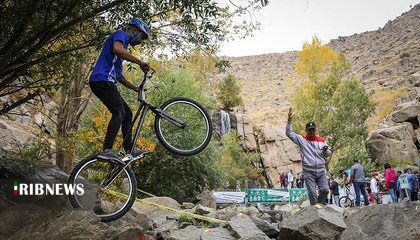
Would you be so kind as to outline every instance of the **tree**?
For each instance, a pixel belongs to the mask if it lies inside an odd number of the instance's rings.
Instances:
[[[318,133],[324,136],[333,152],[333,155],[337,154],[336,159],[352,159],[355,157],[350,155],[357,151],[365,151],[364,141],[367,137],[367,128],[364,122],[374,110],[374,104],[361,83],[356,79],[342,79],[345,73],[349,67],[343,54],[337,55],[328,46],[320,44],[319,40],[315,37],[310,45],[305,44],[296,65],[297,70],[302,76],[306,76],[302,85],[298,87],[296,92],[290,95],[290,100],[296,112],[296,123],[297,129],[303,129],[307,121],[314,121],[317,125]],[[353,151],[345,151],[350,148]]]
[[[224,23],[234,16],[268,4],[268,0],[244,0],[245,5],[240,7],[240,11],[235,8],[223,7],[210,0],[197,1],[191,0],[159,0],[147,1],[125,0],[103,1],[81,0],[49,0],[31,1],[27,0],[15,1],[8,0],[0,2],[0,61],[5,64],[0,65],[0,97],[9,95],[13,96],[0,107],[0,115],[8,112],[34,98],[59,83],[51,81],[51,77],[54,73],[53,65],[58,56],[78,50],[101,45],[105,36],[115,29],[124,27],[131,18],[141,18],[152,26],[153,46],[149,48],[154,52],[169,52],[179,54],[196,48],[214,52],[227,35],[238,33],[236,29],[246,29],[243,34],[249,34],[249,31],[255,28],[254,24],[230,25]],[[17,83],[18,77],[24,80]]]
[[[259,155],[256,153],[250,153],[244,152],[240,142],[238,140],[238,136],[236,131],[233,131],[223,136],[222,143],[223,144],[222,149],[221,155],[217,163],[218,170],[221,174],[223,186],[226,189],[238,189],[236,188],[245,189],[246,187],[246,182],[252,177],[258,178],[259,174],[257,170],[253,170],[252,166],[252,162],[257,162],[259,159]]]
[[[241,90],[239,85],[236,80],[236,79],[233,74],[228,74],[224,79],[223,81],[218,84],[218,89],[217,98],[221,104],[223,109],[226,111],[232,110],[233,107],[243,104],[242,98],[241,98],[240,94]]]

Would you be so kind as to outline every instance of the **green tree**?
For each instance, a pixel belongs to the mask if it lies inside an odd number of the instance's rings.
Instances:
[[[239,85],[236,80],[235,76],[231,74],[228,74],[224,79],[223,81],[218,84],[218,89],[217,98],[221,104],[223,109],[226,111],[232,110],[233,107],[241,105],[243,103],[242,99],[240,95],[241,89]]]
[[[244,151],[238,139],[237,131],[233,131],[223,136],[222,141],[222,152],[217,164],[218,168],[218,172],[222,174],[223,186],[226,189],[237,189],[238,186],[242,189],[245,189],[247,181],[257,173],[253,170],[252,163],[259,161],[259,155],[255,153],[244,152]]]
[[[133,18],[141,18],[151,25],[153,40],[148,48],[152,53],[167,52],[178,54],[186,53],[193,49],[202,49],[214,53],[219,47],[219,43],[232,34],[241,33],[238,29],[245,29],[241,36],[245,36],[257,26],[250,24],[227,24],[228,20],[236,16],[268,5],[268,0],[244,0],[240,7],[222,6],[210,0],[197,1],[189,0],[161,0],[145,1],[125,0],[103,1],[81,0],[57,0],[53,1],[47,0],[33,1],[25,0],[15,1],[7,0],[0,3],[0,61],[5,64],[0,65],[0,97],[12,95],[0,108],[0,115],[9,112],[15,108],[38,96],[42,96],[43,91],[59,84],[51,80],[51,75],[55,74],[53,66],[60,55],[94,46],[100,47],[106,35],[113,30],[125,27],[128,21]]]
[[[311,121],[316,122],[319,134],[325,137],[329,145],[333,152],[333,156],[340,161],[344,159],[352,160],[355,156],[352,156],[356,150],[366,152],[364,142],[367,137],[367,128],[364,122],[374,110],[375,106],[361,83],[356,79],[342,79],[349,67],[343,54],[335,55],[331,53],[332,49],[321,44],[315,39],[312,45],[306,45],[299,56],[306,56],[304,62],[300,57],[297,61],[301,65],[297,70],[301,75],[306,77],[302,85],[298,87],[296,92],[290,95],[290,100],[296,112],[296,125],[295,129],[304,129],[306,122]],[[321,66],[317,66],[318,58]],[[345,151],[346,148],[353,151]],[[305,66],[306,63],[311,66]]]

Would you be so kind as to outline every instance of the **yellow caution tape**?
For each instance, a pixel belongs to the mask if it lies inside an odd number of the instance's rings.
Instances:
[[[152,194],[139,189],[137,189],[137,191],[151,197],[156,197],[156,196]]]
[[[208,217],[196,214],[186,212],[168,207],[154,203],[149,202],[141,199],[136,198],[136,200],[135,201],[140,203],[154,207],[158,209],[179,214],[182,216],[189,216],[194,218],[197,219],[203,220],[208,222],[222,224],[220,223],[225,223],[226,221],[218,219]]]
[[[154,203],[149,202],[138,198],[136,198],[135,201],[140,203],[143,204],[151,206],[158,209],[178,214],[182,216],[189,216],[195,218],[193,219],[198,219],[213,223],[219,223],[217,224],[225,223],[226,221],[218,219],[208,217],[196,214],[186,212],[172,208],[161,205]],[[127,195],[113,191],[114,190],[108,190],[111,194],[122,197],[127,198]]]

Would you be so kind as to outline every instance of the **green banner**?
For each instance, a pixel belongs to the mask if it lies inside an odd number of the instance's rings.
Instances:
[[[306,199],[308,199],[307,192],[307,188],[294,188],[290,189],[248,189],[247,194],[247,201],[251,203],[268,203],[273,202],[277,203],[298,202],[301,200],[302,196],[306,196]]]

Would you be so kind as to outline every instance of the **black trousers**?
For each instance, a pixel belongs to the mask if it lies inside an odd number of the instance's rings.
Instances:
[[[90,87],[95,96],[97,96],[106,107],[110,111],[112,115],[111,119],[108,124],[105,139],[103,146],[103,150],[113,148],[114,142],[120,128],[121,126],[124,140],[123,144],[126,151],[131,149],[132,143],[132,135],[131,131],[132,119],[132,112],[131,110],[125,101],[121,96],[115,84],[111,82],[106,82],[102,81],[100,82],[89,82]]]

